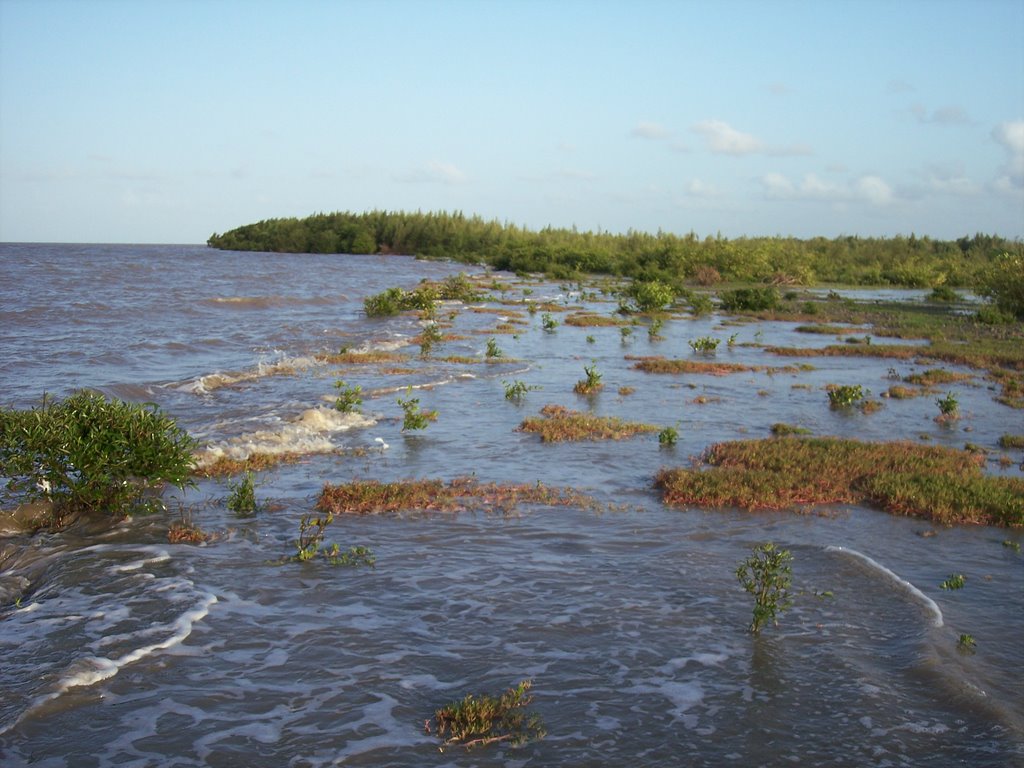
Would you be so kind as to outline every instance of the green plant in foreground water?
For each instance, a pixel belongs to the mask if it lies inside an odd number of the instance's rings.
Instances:
[[[584,370],[586,375],[586,379],[579,380],[574,387],[574,393],[586,395],[595,394],[603,388],[601,381],[602,375],[597,371],[596,362],[590,366],[584,366]]]
[[[669,426],[664,428],[660,431],[658,436],[659,444],[666,446],[675,446],[678,440],[678,432],[676,428],[672,426]]]
[[[397,402],[404,412],[403,426],[401,431],[420,430],[426,429],[429,423],[437,419],[437,411],[422,411],[419,405],[419,399],[411,397],[411,387],[406,391],[410,396],[408,399],[397,398]]]
[[[545,332],[554,332],[558,325],[558,322],[548,313],[542,313],[542,327]]]
[[[361,386],[356,385],[354,386],[349,385],[343,380],[335,380],[334,386],[338,391],[338,395],[335,401],[334,409],[344,413],[358,412],[362,403],[361,392]]]
[[[248,470],[239,482],[229,484],[230,493],[226,503],[229,510],[240,516],[247,516],[256,512],[258,508],[255,492],[254,474]]]
[[[333,543],[324,550],[323,546],[324,532],[334,519],[333,514],[329,513],[324,516],[305,515],[301,518],[299,537],[295,543],[297,552],[290,560],[297,562],[307,562],[321,555],[329,564],[337,566],[353,566],[366,565],[372,567],[375,563],[375,558],[371,550],[361,546],[352,547],[342,553],[338,544]]]
[[[519,401],[530,391],[538,390],[539,386],[531,386],[520,380],[512,382],[503,382],[505,390],[505,399],[512,401]]]
[[[496,339],[492,338],[488,338],[486,346],[486,358],[491,359],[502,357],[503,354],[497,343]]]
[[[792,604],[788,591],[791,586],[791,570],[792,554],[787,550],[777,549],[774,543],[768,542],[754,549],[752,555],[737,568],[736,575],[744,589],[754,596],[755,602],[752,621],[749,628],[754,635],[758,634],[762,625],[769,620],[777,624],[777,614],[785,610]]]
[[[951,575],[940,584],[940,588],[946,590],[957,590],[963,588],[966,580],[963,574],[956,573]]]
[[[828,390],[828,395],[830,407],[835,408],[844,408],[852,406],[863,400],[866,395],[865,391],[861,385],[829,385]]]
[[[964,633],[960,635],[957,644],[960,651],[967,653],[974,653],[976,645],[975,639],[972,635]]]
[[[704,336],[694,340],[690,340],[688,344],[695,353],[714,353],[721,340],[711,337]]]
[[[956,419],[959,414],[959,400],[951,393],[947,393],[945,396],[936,400],[938,406],[942,417],[948,420]]]
[[[142,405],[107,399],[96,392],[81,391],[61,401],[44,397],[40,406],[30,410],[0,409],[0,476],[6,480],[6,486],[0,486],[0,502],[43,499],[53,502],[52,524],[59,527],[68,515],[99,512],[118,517],[135,510],[147,510],[160,506],[158,501],[145,496],[147,490],[168,483],[184,489],[190,482],[195,441],[153,404]]]
[[[449,745],[454,744],[469,747],[505,741],[515,745],[523,744],[532,739],[542,739],[546,733],[538,714],[528,715],[524,710],[532,701],[532,696],[526,695],[531,686],[530,680],[524,680],[498,697],[485,695],[479,697],[469,694],[459,701],[451,703],[435,711],[433,719],[426,722],[425,729],[429,733],[433,721],[433,731]]]

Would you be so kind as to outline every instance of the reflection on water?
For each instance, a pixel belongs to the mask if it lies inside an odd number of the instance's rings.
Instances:
[[[809,345],[785,323],[722,329],[719,317],[669,320],[657,342],[640,330],[624,342],[617,327],[540,329],[540,314],[506,306],[523,324],[516,334],[496,334],[500,315],[458,311],[447,341],[424,361],[412,341],[421,328],[415,317],[368,320],[361,315],[363,296],[467,268],[400,258],[231,254],[190,247],[3,246],[3,343],[14,352],[0,362],[0,388],[7,403],[30,406],[44,390],[61,395],[80,385],[161,404],[213,451],[242,453],[274,442],[321,452],[260,475],[257,494],[269,507],[243,521],[225,510],[226,486],[207,481],[177,501],[218,541],[202,547],[167,545],[166,528],[181,512],[129,521],[97,540],[71,532],[0,544],[0,584],[21,599],[0,617],[0,755],[5,765],[784,765],[1009,765],[1024,760],[1020,633],[1024,627],[1024,560],[1001,541],[1019,534],[983,529],[941,529],[859,507],[759,515],[664,508],[650,485],[658,467],[685,463],[715,440],[765,436],[775,421],[869,439],[920,438],[959,447],[967,440],[993,449],[1011,417],[976,380],[953,385],[965,416],[954,428],[936,424],[930,398],[888,402],[879,414],[841,414],[827,408],[827,383],[859,383],[877,393],[886,388],[893,360],[814,358],[815,371],[674,377],[637,372],[625,355],[687,356],[693,337],[738,335],[717,358],[754,365],[784,365],[755,344]],[[483,480],[572,485],[594,495],[601,511],[530,506],[504,516],[481,509],[455,515],[421,512],[337,519],[327,540],[372,548],[376,569],[334,569],[322,563],[282,565],[323,481],[468,476]],[[496,692],[529,677],[549,736],[525,747],[442,751],[422,726],[436,708],[469,692]],[[542,444],[515,427],[547,402],[679,428],[679,445],[662,448],[653,434],[618,443]],[[793,551],[797,603],[757,639],[746,633],[751,607],[733,572],[753,547],[767,539]],[[403,433],[397,400],[407,385],[440,419],[420,434]],[[384,365],[334,365],[315,356],[341,349],[387,349],[407,357]],[[361,421],[329,410],[338,377],[364,390]],[[590,399],[573,395],[572,386],[592,364],[602,373],[605,391]],[[580,302],[557,285],[530,284],[531,299]],[[520,405],[504,399],[504,383],[518,378],[535,387]],[[967,575],[966,588],[952,594],[937,587],[953,570]],[[172,286],[161,276],[169,258],[190,281]],[[961,632],[977,638],[974,656],[955,650]],[[500,362],[482,363],[491,336],[504,351]],[[506,299],[522,298],[522,288],[504,275]],[[598,313],[615,311],[610,300],[589,302]],[[927,366],[897,361],[900,376]]]

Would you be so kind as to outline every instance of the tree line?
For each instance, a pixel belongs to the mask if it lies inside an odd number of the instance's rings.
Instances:
[[[712,284],[723,281],[808,285],[818,283],[926,288],[983,286],[993,265],[1002,253],[1024,257],[1024,242],[983,234],[946,241],[912,235],[885,238],[850,236],[802,239],[781,236],[726,238],[719,235],[700,238],[693,232],[681,235],[659,231],[653,234],[631,230],[623,234],[548,227],[536,230],[458,212],[394,212],[392,211],[318,213],[304,218],[275,218],[249,224],[209,237],[208,245],[218,249],[293,253],[402,254],[480,264],[515,272],[544,273],[562,280],[584,273],[625,277],[680,286],[687,283]]]

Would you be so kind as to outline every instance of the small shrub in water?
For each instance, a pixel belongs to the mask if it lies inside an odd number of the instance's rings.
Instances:
[[[961,652],[970,653],[974,653],[976,645],[975,639],[972,635],[964,633],[959,636],[958,643],[958,648]]]
[[[789,551],[777,549],[774,543],[768,542],[754,549],[753,554],[737,568],[736,575],[744,589],[754,597],[755,602],[752,621],[749,628],[753,634],[758,634],[762,625],[768,620],[777,624],[776,616],[792,604],[788,591],[791,585],[791,566],[792,556]]]
[[[419,430],[426,429],[429,423],[437,419],[437,411],[423,411],[419,405],[419,398],[411,398],[411,388],[407,391],[410,396],[404,400],[398,397],[397,402],[402,409],[404,414],[402,431]]]
[[[239,482],[229,484],[230,493],[226,503],[229,510],[240,516],[247,516],[256,512],[258,507],[255,495],[254,474],[248,470]]]
[[[630,326],[625,326],[620,329],[620,336],[623,343],[627,342],[633,334],[633,330]]]
[[[596,364],[589,366],[584,366],[584,370],[586,375],[586,379],[579,380],[574,387],[574,393],[586,395],[595,394],[601,390],[604,386],[601,382],[602,375],[596,370]]]
[[[714,353],[719,345],[720,340],[712,337],[702,337],[688,342],[692,350],[696,353]]]
[[[663,326],[663,320],[660,318],[654,318],[648,327],[648,336],[650,340],[657,340],[662,338],[660,332]]]
[[[951,575],[940,584],[940,588],[944,590],[956,590],[964,588],[966,578],[962,574],[956,573]]]
[[[939,408],[941,416],[947,419],[954,419],[958,416],[959,410],[959,402],[955,396],[951,393],[947,393],[944,397],[937,399],[936,402]]]
[[[432,322],[426,325],[423,330],[420,337],[420,348],[422,357],[427,357],[435,346],[443,340],[443,336],[437,324]]]
[[[542,313],[542,327],[545,332],[554,332],[558,325],[558,322],[548,313]]]
[[[486,353],[486,358],[491,359],[502,357],[502,352],[494,338],[490,338],[487,340]]]
[[[539,386],[531,386],[520,380],[512,382],[503,382],[504,386],[505,398],[511,401],[520,401],[530,391],[539,389]]]
[[[832,408],[844,408],[852,406],[865,399],[865,392],[861,385],[829,385],[828,392],[829,403]]]
[[[361,392],[361,387],[357,385],[353,386],[349,385],[344,381],[339,379],[334,383],[334,387],[338,390],[338,395],[335,401],[335,409],[343,413],[347,413],[358,412],[362,403]]]
[[[634,282],[625,293],[633,300],[636,310],[640,312],[651,312],[663,310],[674,302],[676,295],[672,287],[659,281],[658,280]]]
[[[479,697],[469,694],[459,701],[451,703],[435,711],[434,718],[426,723],[426,731],[431,732],[431,721],[434,733],[448,745],[456,744],[467,747],[483,745],[505,741],[517,745],[543,738],[545,731],[539,716],[527,714],[524,710],[532,702],[532,696],[527,695],[532,682],[525,680],[499,696],[483,695]]]
[[[342,566],[375,565],[375,557],[367,547],[355,546],[342,553],[338,544],[334,543],[324,549],[324,530],[333,522],[334,514],[328,513],[323,516],[304,515],[300,521],[299,539],[295,542],[297,553],[289,559],[295,562],[306,562],[322,556],[331,565]]]
[[[678,441],[678,432],[676,428],[672,426],[668,426],[661,430],[658,436],[659,444],[666,446],[674,446]]]

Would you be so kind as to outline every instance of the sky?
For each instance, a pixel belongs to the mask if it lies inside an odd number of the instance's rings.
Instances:
[[[928,236],[947,240],[980,232],[1024,239],[1024,0],[628,0],[265,0],[0,0],[0,241],[202,243],[212,234],[260,220],[336,211],[457,211],[537,229],[549,226],[613,232],[659,231],[706,236]]]

